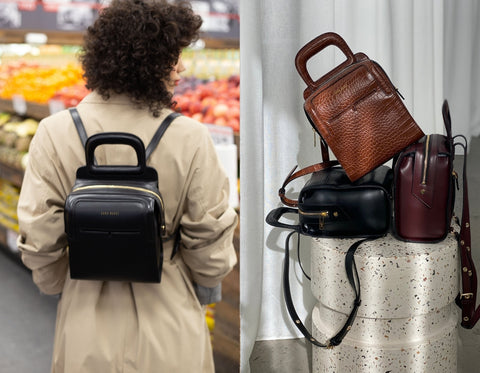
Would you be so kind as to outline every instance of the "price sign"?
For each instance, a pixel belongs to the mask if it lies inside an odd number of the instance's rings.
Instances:
[[[65,109],[65,105],[63,101],[56,99],[51,99],[48,104],[49,106],[50,115],[51,114],[53,114],[57,112],[61,111]]]
[[[205,124],[208,128],[213,141],[214,145],[223,145],[234,144],[234,136],[233,129],[229,127],[225,126],[216,125],[210,124]]]
[[[6,235],[6,243],[8,247],[12,252],[16,253],[20,252],[19,251],[17,244],[17,241],[18,235],[15,231],[8,229],[7,228]]]
[[[25,115],[27,111],[27,104],[23,96],[19,95],[13,95],[12,98],[12,103],[14,111],[19,115]]]

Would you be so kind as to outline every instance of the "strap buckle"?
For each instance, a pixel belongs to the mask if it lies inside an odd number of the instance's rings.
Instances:
[[[460,296],[460,300],[464,299],[469,300],[469,299],[473,298],[473,293],[462,293]]]

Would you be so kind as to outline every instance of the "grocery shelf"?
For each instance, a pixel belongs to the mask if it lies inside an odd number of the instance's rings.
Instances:
[[[6,111],[33,118],[34,119],[40,120],[46,117],[50,114],[49,106],[45,104],[39,104],[31,102],[25,102],[26,106],[26,110],[25,113],[18,113],[14,105],[13,101],[11,100],[0,99],[0,111]]]
[[[76,31],[62,31],[48,30],[22,29],[14,30],[4,29],[0,31],[0,43],[24,43],[26,34],[31,33],[41,32],[47,35],[48,41],[49,45],[50,44],[79,45],[83,43],[83,33]]]
[[[39,30],[31,29],[11,30],[5,29],[0,31],[0,43],[8,44],[11,43],[24,43],[26,34],[40,32],[46,34],[48,42],[48,44],[73,45],[82,45],[83,41],[84,33],[77,31]],[[239,39],[235,38],[227,38],[221,39],[208,37],[208,35],[202,39],[205,44],[205,48],[219,49],[230,48],[239,48]]]

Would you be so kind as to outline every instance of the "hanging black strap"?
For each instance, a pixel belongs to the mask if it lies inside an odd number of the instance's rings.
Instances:
[[[300,234],[294,230],[287,235],[285,246],[285,259],[283,277],[283,287],[285,300],[288,312],[295,325],[310,343],[319,347],[326,348],[331,348],[340,344],[352,326],[356,316],[359,307],[361,303],[359,278],[354,257],[355,252],[362,243],[366,241],[375,239],[378,237],[371,237],[360,240],[351,245],[346,255],[345,262],[345,268],[348,280],[355,294],[355,299],[353,303],[353,308],[346,322],[337,334],[325,343],[322,343],[312,336],[300,319],[297,313],[294,305],[292,299],[289,281],[289,250],[290,252],[289,242],[292,235],[298,233],[298,239],[300,239]]]

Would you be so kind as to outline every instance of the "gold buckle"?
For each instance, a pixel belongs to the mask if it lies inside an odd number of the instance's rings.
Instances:
[[[464,293],[460,295],[460,299],[464,299],[462,298],[469,300],[467,299],[471,299],[473,297],[473,293]]]

